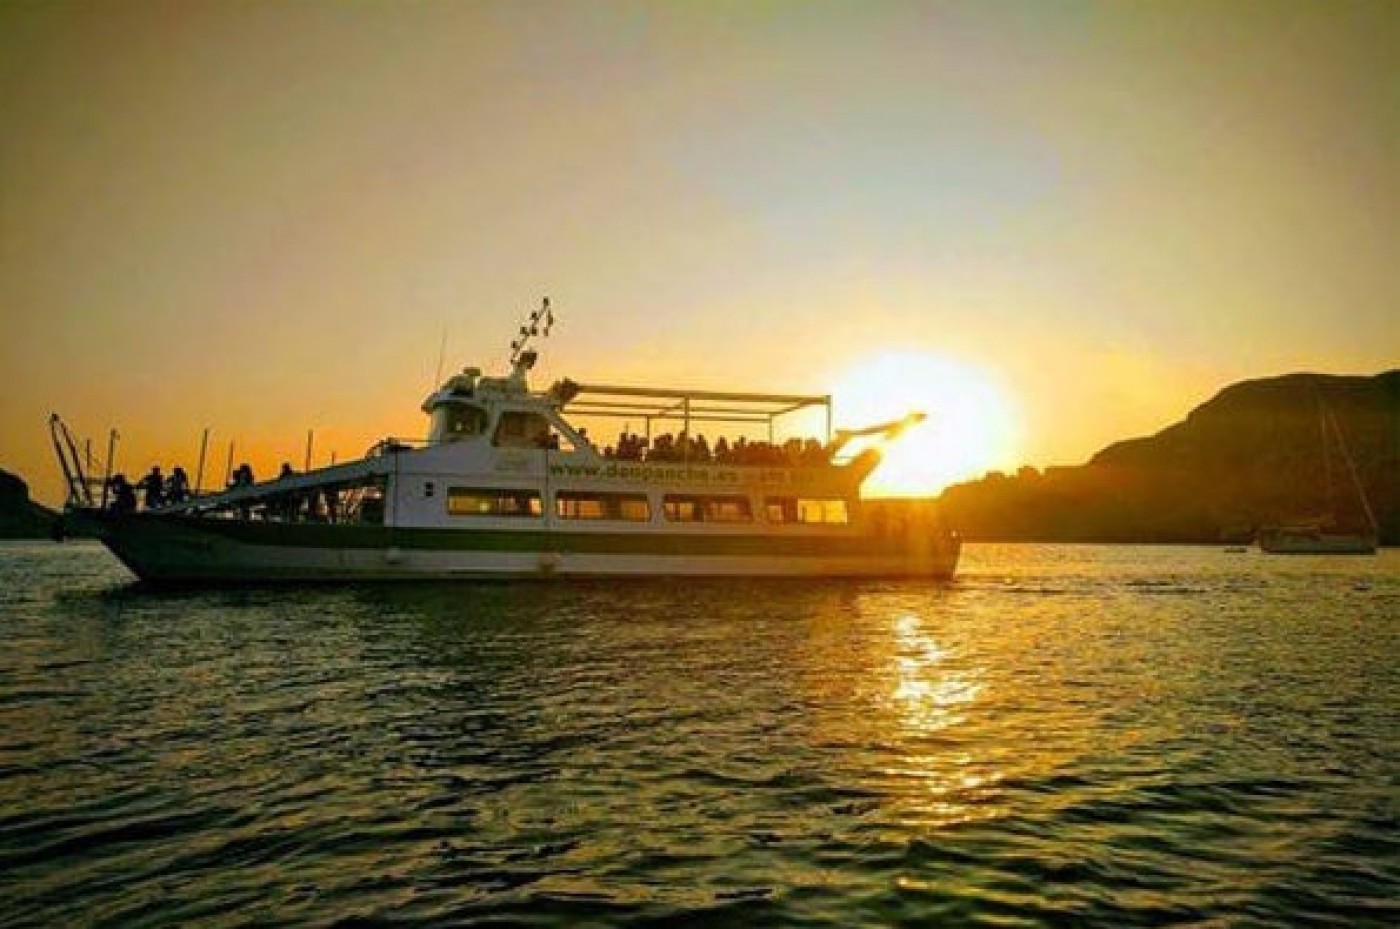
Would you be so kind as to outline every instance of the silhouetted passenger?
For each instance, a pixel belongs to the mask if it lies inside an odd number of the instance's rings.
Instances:
[[[166,483],[166,498],[168,503],[175,504],[183,502],[189,498],[189,483],[186,473],[182,467],[175,466]]]
[[[274,515],[283,519],[291,520],[296,517],[301,507],[302,499],[298,493],[289,492],[272,497],[269,506],[269,515]],[[295,476],[297,472],[293,468],[289,462],[283,462],[277,477],[279,481]]]
[[[252,486],[255,482],[251,467],[248,463],[243,463],[234,471],[230,485],[230,489],[238,489]],[[238,504],[237,511],[239,518],[246,520],[251,519],[252,509],[250,502],[245,501]]]
[[[615,454],[619,459],[628,460],[642,460],[646,450],[647,440],[638,435],[632,434],[625,430],[619,435]]]
[[[135,512],[137,504],[135,489],[131,483],[125,478],[124,474],[118,473],[109,480],[108,485],[112,493],[110,511],[117,514],[127,514]]]
[[[321,491],[323,497],[325,510],[325,515],[327,522],[332,523],[337,522],[338,516],[338,505],[339,495],[336,489],[331,487],[324,487]]]
[[[161,506],[165,503],[164,492],[165,480],[158,466],[153,466],[151,470],[136,486],[144,491],[144,508],[153,509]]]
[[[242,463],[235,469],[230,486],[233,488],[252,486],[255,482],[253,472],[250,465],[246,463]]]
[[[647,460],[664,461],[673,461],[678,459],[675,448],[675,439],[669,432],[655,439],[647,456]]]

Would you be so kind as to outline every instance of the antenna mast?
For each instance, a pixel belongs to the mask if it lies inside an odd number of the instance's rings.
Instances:
[[[526,324],[521,326],[517,338],[511,342],[511,355],[512,377],[521,378],[534,366],[539,354],[531,345],[531,340],[537,337],[542,338],[548,337],[554,322],[550,299],[544,296],[541,306],[531,313]]]
[[[435,376],[430,388],[434,389],[442,382],[442,373],[448,336],[448,329],[444,323],[441,341]]]

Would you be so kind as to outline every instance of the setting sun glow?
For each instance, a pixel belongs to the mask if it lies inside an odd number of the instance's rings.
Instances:
[[[1019,423],[1016,413],[992,376],[969,364],[936,355],[910,352],[893,352],[877,356],[848,372],[837,384],[832,394],[838,426],[856,428],[899,418],[915,410],[927,414],[927,419],[902,434],[885,448],[885,458],[864,486],[867,496],[923,496],[936,494],[950,484],[976,477],[991,469],[1012,467],[1018,455]]]

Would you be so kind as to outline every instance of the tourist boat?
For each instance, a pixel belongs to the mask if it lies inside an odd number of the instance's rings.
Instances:
[[[831,397],[578,384],[565,379],[544,390],[532,390],[527,379],[539,356],[531,341],[548,333],[554,317],[546,299],[513,341],[509,373],[493,377],[471,367],[449,377],[421,404],[431,423],[426,441],[381,440],[363,458],[144,509],[110,505],[106,479],[89,477],[65,425],[53,416],[54,443],[71,491],[65,519],[73,531],[94,535],[143,581],[184,583],[279,581],[690,576],[950,578],[956,567],[961,543],[929,510],[861,499],[860,488],[880,459],[882,447],[921,417],[831,434]],[[647,428],[679,426],[682,440],[696,428],[773,428],[776,420],[801,410],[825,412],[826,443],[809,440],[795,456],[768,442],[752,445],[758,456],[717,455],[691,441],[655,442],[644,456],[638,440],[618,449],[597,447],[580,423],[627,419]]]

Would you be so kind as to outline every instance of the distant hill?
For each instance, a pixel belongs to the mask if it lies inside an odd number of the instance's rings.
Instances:
[[[948,488],[939,500],[945,519],[968,539],[1003,540],[1142,542],[1209,542],[1246,540],[1261,525],[1332,513],[1345,524],[1361,519],[1361,510],[1342,456],[1323,443],[1319,402],[1334,415],[1380,526],[1382,544],[1400,544],[1400,369],[1369,377],[1350,377],[1303,373],[1234,384],[1156,435],[1118,442],[1097,453],[1086,465],[1037,471],[1026,467],[1014,476],[996,475]]]
[[[30,500],[27,483],[15,475],[0,469],[0,539],[33,538],[51,538],[58,517],[56,513]]]

